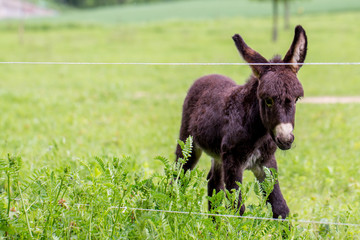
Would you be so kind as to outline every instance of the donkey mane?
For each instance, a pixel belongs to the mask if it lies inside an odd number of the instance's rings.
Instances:
[[[268,61],[271,63],[282,63],[283,61],[281,57],[282,56],[278,54],[273,57],[273,58]]]

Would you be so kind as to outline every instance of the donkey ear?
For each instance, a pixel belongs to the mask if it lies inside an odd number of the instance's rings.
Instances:
[[[263,63],[268,63],[268,61],[262,56],[257,52],[252,49],[247,45],[239,34],[235,34],[232,38],[233,39],[238,50],[241,55],[245,61],[251,64],[252,63],[257,64],[255,65],[250,65],[255,76],[259,78],[268,68],[268,66],[260,64]],[[260,65],[257,65],[258,62]]]
[[[302,26],[298,25],[295,29],[295,35],[291,46],[284,58],[283,61],[285,63],[294,63],[290,65],[289,65],[294,73],[297,73],[304,62],[306,56],[307,50],[307,37],[305,31],[302,27]]]

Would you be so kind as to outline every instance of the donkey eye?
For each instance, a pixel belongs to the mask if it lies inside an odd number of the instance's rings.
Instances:
[[[268,107],[272,107],[274,103],[274,100],[271,98],[267,98],[265,99],[265,103]]]

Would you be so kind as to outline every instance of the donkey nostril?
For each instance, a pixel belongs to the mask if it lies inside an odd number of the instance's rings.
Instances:
[[[295,138],[293,134],[290,134],[286,136],[280,135],[281,136],[276,136],[276,141],[280,142],[281,143],[291,143],[293,142]]]
[[[293,134],[292,135],[291,133],[289,142],[293,143],[295,138]]]
[[[287,150],[290,149],[294,139],[293,135],[291,139],[289,139],[285,140],[279,137],[277,137],[275,141],[277,146],[281,149],[283,150]]]
[[[278,136],[276,137],[276,141],[280,143],[281,144],[291,144],[293,143],[295,138],[293,134],[290,134],[290,135],[286,137],[284,136]]]

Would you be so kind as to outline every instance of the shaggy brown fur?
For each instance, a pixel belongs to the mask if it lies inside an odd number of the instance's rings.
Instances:
[[[295,114],[295,105],[298,98],[303,96],[303,89],[296,75],[305,59],[307,48],[307,39],[304,29],[299,25],[295,29],[295,36],[291,46],[283,60],[277,56],[269,62],[292,63],[291,65],[251,65],[253,74],[245,85],[238,85],[228,77],[220,75],[208,75],[196,80],[190,89],[184,102],[180,135],[180,139],[184,141],[191,134],[194,140],[194,150],[191,157],[184,166],[185,171],[195,167],[203,150],[212,157],[212,166],[208,176],[208,195],[212,196],[213,190],[217,192],[225,188],[229,190],[238,188],[237,182],[242,182],[243,171],[247,169],[252,170],[259,181],[263,181],[265,176],[263,167],[278,169],[274,153],[278,147],[283,150],[290,149],[294,139],[293,132]],[[272,205],[273,217],[287,218],[289,209],[277,183],[267,201]],[[233,39],[242,57],[249,63],[269,63],[264,57],[246,45],[240,35],[236,34]],[[241,193],[239,203],[240,215],[244,212],[245,206],[241,204]],[[177,158],[182,157],[181,148],[177,146],[176,154]]]

